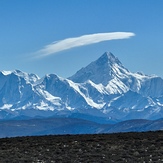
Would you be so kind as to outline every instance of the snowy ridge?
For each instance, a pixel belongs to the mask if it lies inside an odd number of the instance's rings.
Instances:
[[[157,119],[163,117],[163,79],[157,76],[149,76],[139,72],[135,73],[130,72],[112,53],[106,52],[94,62],[76,72],[77,73],[67,79],[65,79],[54,74],[48,74],[41,78],[34,74],[29,74],[18,70],[10,71],[0,71],[0,119],[10,119],[19,116],[38,117],[36,116],[46,117],[50,116],[75,117],[75,116],[89,120],[97,121],[98,118],[108,121],[118,121],[141,118],[142,119]]]

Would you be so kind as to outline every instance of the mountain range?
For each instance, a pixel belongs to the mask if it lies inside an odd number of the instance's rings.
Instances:
[[[91,62],[88,66],[82,68],[69,78],[62,78],[55,74],[48,74],[41,78],[34,74],[29,74],[19,70],[9,71],[0,71],[0,120],[6,120],[17,119],[21,120],[35,118],[46,118],[50,117],[57,118],[76,118],[82,120],[86,120],[102,124],[110,124],[129,120],[138,119],[155,120],[163,117],[163,79],[155,75],[146,75],[141,72],[133,73],[123,66],[119,59],[109,52],[106,52],[95,61]]]
[[[100,124],[95,122],[74,118],[58,118],[54,117],[56,118],[39,118],[24,120],[6,120],[0,121],[0,138],[8,137],[25,136],[47,135],[52,135],[83,134],[92,134],[109,133],[130,132],[141,132],[150,131],[163,130],[163,119],[154,120],[150,120],[138,119],[124,121],[113,124]]]

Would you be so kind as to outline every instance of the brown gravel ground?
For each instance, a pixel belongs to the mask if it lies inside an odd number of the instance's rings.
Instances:
[[[51,135],[47,136],[20,137],[12,138],[4,138],[0,139],[0,163],[37,163],[54,163],[72,163],[87,162],[91,163],[118,162],[140,163],[157,162],[163,162],[163,131],[158,131],[156,132],[132,133],[103,134],[89,135],[61,135],[55,136]]]

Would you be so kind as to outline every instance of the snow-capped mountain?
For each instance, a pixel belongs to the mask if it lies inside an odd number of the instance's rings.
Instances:
[[[19,70],[11,71],[4,71],[0,72],[0,119],[8,119],[16,117],[35,117],[39,116],[44,117],[56,116],[63,117],[70,117],[84,119],[104,123],[133,119],[157,119],[163,117],[163,79],[157,76],[149,76],[142,73],[133,73],[123,66],[123,64],[112,53],[106,52],[99,58],[84,68],[80,69],[77,73],[67,79],[65,79],[54,74],[48,74],[41,78],[34,74],[28,74]]]

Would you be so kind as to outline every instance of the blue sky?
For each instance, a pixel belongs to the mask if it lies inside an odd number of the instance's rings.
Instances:
[[[163,0],[0,0],[0,70],[11,70],[18,69],[30,73],[36,73],[41,77],[49,73],[54,73],[63,77],[68,77],[74,74],[78,70],[101,56],[105,51],[109,51],[119,58],[123,65],[132,72],[141,71],[147,74],[154,74],[163,77],[163,11]],[[61,41],[70,38],[76,38],[87,35],[102,33],[109,33],[112,32],[131,32],[135,34],[135,36],[125,39],[110,40],[72,48],[54,53],[43,57],[34,57],[37,53],[39,51],[57,41]]]

